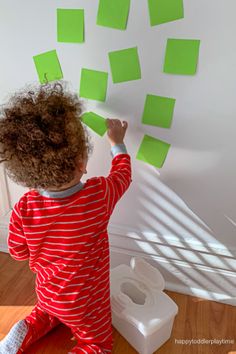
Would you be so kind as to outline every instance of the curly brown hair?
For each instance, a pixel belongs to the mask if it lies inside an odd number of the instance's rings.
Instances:
[[[75,176],[75,171],[78,161],[80,161],[92,151],[92,147],[87,130],[81,121],[82,105],[77,95],[73,94],[66,90],[66,83],[61,81],[54,83],[31,87],[15,93],[6,105],[3,105],[0,114],[0,162],[4,162],[7,173],[11,179],[17,183],[29,188],[41,188],[45,189],[53,187],[59,188],[64,184],[71,182]]]

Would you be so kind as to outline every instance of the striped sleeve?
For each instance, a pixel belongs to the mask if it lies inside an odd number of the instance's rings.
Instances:
[[[131,161],[130,156],[126,153],[117,153],[113,159],[111,168],[108,177],[104,178],[105,186],[105,199],[107,207],[108,212],[109,216],[113,211],[116,204],[122,196],[126,191],[132,181],[131,170]]]
[[[11,216],[9,225],[8,242],[8,246],[10,254],[15,260],[23,261],[28,259],[29,257],[29,252],[27,244],[22,225],[22,222],[20,214],[19,205],[19,201],[14,207]]]

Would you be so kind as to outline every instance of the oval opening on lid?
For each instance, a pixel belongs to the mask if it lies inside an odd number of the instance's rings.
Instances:
[[[128,282],[125,282],[121,284],[121,290],[124,294],[130,298],[133,303],[140,305],[144,305],[146,298],[146,294],[145,294],[133,284]]]

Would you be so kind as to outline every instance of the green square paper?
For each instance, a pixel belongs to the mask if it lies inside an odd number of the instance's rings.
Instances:
[[[99,5],[99,7],[97,17],[97,25],[113,28],[117,29],[124,30],[126,29],[130,6],[130,0],[100,0]]]
[[[168,39],[167,44],[165,57],[164,68],[164,72],[167,73],[177,74],[184,75],[193,75],[196,73],[199,53],[200,40],[176,39]]]
[[[164,23],[169,22],[180,19],[184,17],[184,11],[183,0],[148,0],[149,10],[150,19],[151,25],[152,26],[158,25]]]
[[[147,135],[145,135],[143,139],[136,157],[137,159],[154,166],[158,168],[162,167],[167,156],[170,146],[171,145],[167,143]]]
[[[107,130],[106,119],[92,112],[87,112],[82,115],[82,121],[95,132],[101,136],[103,136]]]
[[[58,58],[56,50],[52,50],[35,56],[33,58],[36,68],[38,74],[39,80],[41,84],[56,80],[59,80],[63,78],[63,74],[61,68]]]
[[[133,47],[135,48],[123,49],[125,50],[114,51],[109,53],[109,57],[112,75],[113,83],[118,83],[128,81],[141,79],[141,70],[139,60],[138,51],[137,47]]]
[[[57,38],[58,42],[80,43],[84,42],[84,10],[82,9],[57,9]]]
[[[152,95],[147,95],[146,98],[145,105],[142,118],[142,123],[150,125],[157,126],[165,128],[170,128],[172,121],[175,103],[175,99],[171,98],[164,97]]]
[[[107,87],[108,77],[108,73],[104,72],[86,69],[82,69],[81,71],[80,88],[80,97],[82,97],[99,101],[103,101],[103,103],[106,99]]]

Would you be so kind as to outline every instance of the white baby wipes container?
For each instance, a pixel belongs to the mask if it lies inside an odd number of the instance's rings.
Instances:
[[[155,268],[141,258],[132,257],[130,267],[126,265],[120,265],[111,270],[111,296],[112,318],[112,324],[125,339],[141,354],[151,354],[170,338],[171,333],[175,316],[178,312],[178,308],[171,298],[163,292],[165,283],[161,273]]]

